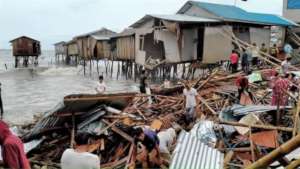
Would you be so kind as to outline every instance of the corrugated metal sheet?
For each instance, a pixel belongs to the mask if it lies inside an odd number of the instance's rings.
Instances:
[[[288,0],[287,7],[289,9],[300,9],[300,1],[298,0]]]
[[[216,19],[212,19],[201,17],[192,16],[181,14],[173,14],[171,15],[146,15],[141,19],[136,22],[132,25],[129,27],[135,28],[139,27],[139,26],[148,21],[155,18],[158,19],[175,22],[188,23],[205,23],[209,22],[211,23],[215,22],[219,22],[221,21]]]
[[[241,21],[259,24],[271,25],[290,26],[296,26],[297,24],[293,22],[279,16],[271,14],[256,13],[248,12],[240,8],[234,6],[228,5],[224,5],[209,3],[200,2],[196,1],[191,1],[189,2],[198,7],[206,10],[220,17],[225,20]]]
[[[95,35],[91,35],[91,37],[97,40],[110,40],[110,37],[109,36]]]
[[[264,112],[273,111],[277,110],[277,106],[261,105],[249,105],[245,106],[239,105],[233,105],[230,109],[230,111],[232,111],[234,116],[246,115],[247,114],[257,112],[255,113],[260,113]],[[292,107],[290,106],[286,106],[284,107],[280,107],[280,109],[289,109]]]
[[[223,164],[224,154],[223,154],[216,149],[209,147],[203,143],[198,139],[194,137],[189,133],[183,131],[180,135],[178,139],[176,147],[173,153],[172,161],[171,162],[170,169],[221,169],[223,168]]]
[[[169,21],[180,22],[190,22],[197,23],[201,22],[199,23],[206,22],[220,22],[220,20],[206,18],[200,17],[192,16],[181,14],[174,14],[172,15],[149,15],[149,16],[160,19]]]

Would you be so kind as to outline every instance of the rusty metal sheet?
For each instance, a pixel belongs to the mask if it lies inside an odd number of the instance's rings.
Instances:
[[[271,130],[273,131],[265,131],[257,133],[251,134],[253,135],[249,138],[257,145],[271,148],[276,148],[280,145],[279,144],[277,140],[278,136],[278,132],[275,130]]]

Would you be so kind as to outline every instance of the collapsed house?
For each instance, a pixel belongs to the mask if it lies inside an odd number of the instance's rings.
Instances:
[[[111,45],[111,49],[113,57],[112,57],[114,61],[134,61],[135,59],[135,29],[126,29],[121,32],[111,37],[110,43]]]
[[[294,22],[290,21],[278,16],[269,14],[251,13],[235,6],[223,5],[191,1],[188,1],[175,15],[147,15],[132,25],[130,26],[136,29],[136,63],[144,65],[150,60],[159,60],[160,63],[180,63],[198,61],[205,63],[215,63],[221,61],[227,60],[230,53],[233,48],[232,43],[233,43],[232,36],[238,39],[248,43],[255,43],[258,45],[265,43],[268,47],[270,44],[270,29],[272,25],[283,27],[296,26]],[[217,44],[219,45],[214,48],[211,47]]]
[[[75,37],[78,47],[79,52],[79,56],[83,58],[83,60],[98,59],[102,59],[111,57],[110,56],[110,44],[108,43],[111,36],[116,34],[116,33],[112,31],[105,28],[102,28],[102,29],[88,33],[81,35]]]

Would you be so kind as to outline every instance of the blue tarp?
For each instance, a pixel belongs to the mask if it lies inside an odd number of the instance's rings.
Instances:
[[[300,0],[288,0],[287,8],[290,9],[300,9]]]
[[[289,26],[293,26],[296,24],[294,23],[289,21],[279,16],[270,14],[254,13],[248,12],[240,8],[234,6],[228,5],[224,5],[209,3],[200,2],[196,1],[189,1],[193,4],[198,7],[206,10],[224,19],[225,20],[242,21],[247,22],[259,24],[270,25]],[[296,0],[299,1],[300,1],[300,0]]]

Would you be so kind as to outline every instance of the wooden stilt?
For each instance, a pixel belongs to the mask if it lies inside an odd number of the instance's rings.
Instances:
[[[113,75],[113,68],[114,66],[113,65],[114,61],[112,59],[111,64],[111,78]]]

